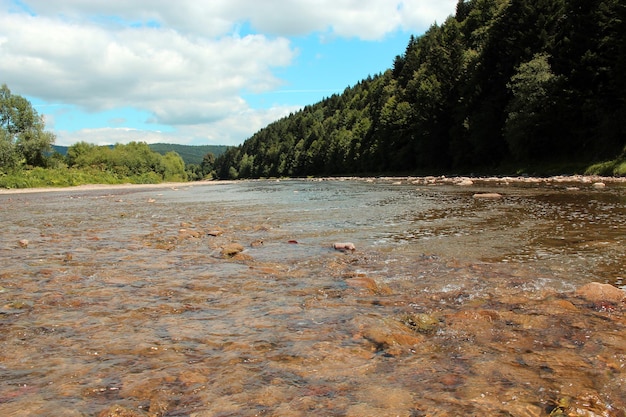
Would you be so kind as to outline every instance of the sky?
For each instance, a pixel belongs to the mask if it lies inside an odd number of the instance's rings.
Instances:
[[[0,84],[6,84],[12,93],[26,97],[45,119],[46,129],[56,134],[56,145],[68,146],[80,141],[101,145],[139,141],[149,143],[173,143],[191,145],[237,145],[270,123],[343,90],[392,67],[394,57],[403,54],[411,35],[420,36],[434,23],[442,24],[455,10],[456,0],[38,0],[0,0]]]

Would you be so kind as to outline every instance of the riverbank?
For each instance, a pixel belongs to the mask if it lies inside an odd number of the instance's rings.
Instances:
[[[344,181],[351,180],[371,182],[382,181],[400,183],[412,183],[418,185],[456,185],[460,186],[483,185],[496,185],[501,186],[519,184],[527,184],[562,185],[566,184],[601,187],[602,185],[621,184],[626,184],[626,177],[616,177],[577,175],[567,175],[565,176],[537,177],[511,176],[472,177],[468,176],[429,176],[419,177],[411,176],[389,177],[331,177],[309,178],[310,181]],[[169,188],[173,189],[198,186],[234,183],[238,180],[216,180],[212,181],[172,182],[153,184],[89,184],[66,187],[43,187],[10,189],[0,188],[0,194],[16,194],[53,192],[73,190],[105,190],[128,189],[154,189]],[[240,180],[244,181],[264,181],[262,180]],[[281,181],[289,179],[275,179],[275,181]]]
[[[132,184],[128,183],[124,184],[88,184],[76,186],[62,187],[46,187],[24,188],[10,189],[0,188],[0,195],[13,194],[38,193],[45,193],[77,190],[81,191],[104,190],[111,190],[134,189],[140,190],[159,189],[176,189],[201,185],[214,184],[218,182],[212,181],[198,181],[196,182],[170,182],[154,184]]]

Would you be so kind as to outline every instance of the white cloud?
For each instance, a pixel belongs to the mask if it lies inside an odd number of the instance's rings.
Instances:
[[[241,103],[237,98],[242,90],[264,91],[281,86],[281,81],[272,74],[272,68],[289,65],[295,53],[290,47],[289,41],[283,38],[271,39],[261,35],[212,39],[202,39],[187,37],[169,29],[127,28],[116,31],[107,31],[100,27],[74,24],[68,25],[59,20],[21,15],[8,17],[0,15],[0,31],[9,39],[0,46],[0,72],[12,89],[47,100],[73,103],[91,110],[99,110],[122,106],[148,109],[159,119],[175,124],[182,113],[189,112],[182,119],[183,123],[198,123],[220,117],[226,111],[236,110]]]
[[[255,111],[248,109],[238,113],[232,113],[214,122],[207,124],[194,124],[178,126],[174,132],[163,132],[159,131],[122,128],[111,128],[83,129],[76,131],[57,131],[56,145],[68,146],[77,142],[82,141],[99,145],[106,145],[136,141],[151,143],[175,143],[193,145],[207,144],[222,145],[232,145],[240,143],[242,138],[246,138],[276,120],[298,110],[300,107],[289,107],[273,107],[267,110]]]
[[[155,0],[149,1],[103,0],[24,0],[20,1],[0,0],[0,83],[6,83],[14,92],[54,103],[73,105],[90,112],[120,108],[134,108],[149,112],[155,123],[174,126],[174,137],[161,133],[114,129],[94,129],[75,132],[57,132],[58,142],[77,138],[98,143],[114,143],[123,137],[150,142],[171,139],[180,143],[206,138],[217,143],[238,143],[271,121],[293,110],[280,107],[258,112],[251,110],[241,95],[289,89],[277,75],[277,70],[294,65],[298,52],[289,40],[289,36],[316,33],[324,37],[343,37],[373,40],[399,30],[422,31],[436,20],[441,21],[454,10],[455,0],[213,0],[204,2],[195,0]],[[238,33],[248,23],[256,34]],[[46,119],[55,124],[51,116]]]
[[[456,0],[243,0],[214,0],[202,2],[195,0],[154,0],[150,1],[102,0],[87,1],[81,0],[26,0],[29,10],[39,15],[61,16],[70,21],[88,20],[111,25],[122,23],[156,23],[183,33],[191,33],[211,37],[223,35],[231,32],[236,23],[249,22],[259,31],[280,36],[303,35],[313,32],[331,32],[336,35],[366,39],[377,39],[399,28],[421,31],[436,20],[441,21],[454,12]]]

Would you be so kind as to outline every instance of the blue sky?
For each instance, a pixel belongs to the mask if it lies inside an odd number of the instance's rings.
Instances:
[[[410,35],[420,35],[434,22],[441,23],[455,11],[456,0],[218,0],[202,2],[195,0],[164,1],[80,0],[0,0],[0,83],[6,83],[14,94],[24,95],[45,118],[47,128],[55,133],[58,145],[70,145],[81,140],[97,144],[126,143],[130,141],[163,142],[195,145],[208,144],[237,145],[274,120],[343,90],[361,80],[390,68],[395,56],[404,52]]]

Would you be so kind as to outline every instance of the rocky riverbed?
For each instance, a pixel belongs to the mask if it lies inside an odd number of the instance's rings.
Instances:
[[[267,181],[127,187],[66,189],[53,192],[0,193],[3,228],[0,238],[0,379],[0,414],[15,416],[60,415],[75,416],[435,416],[478,415],[542,416],[626,416],[626,292],[626,188],[622,179],[578,177],[535,179],[433,177]]]

